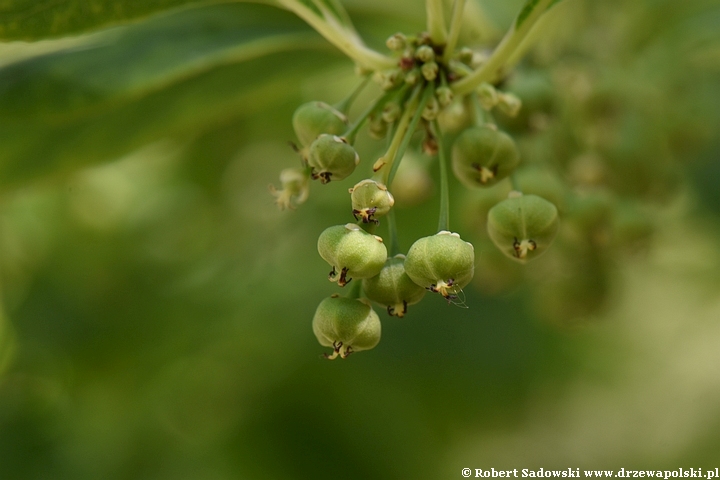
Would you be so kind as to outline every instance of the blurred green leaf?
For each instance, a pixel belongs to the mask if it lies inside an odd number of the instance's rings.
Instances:
[[[71,171],[79,167],[113,158],[145,144],[167,137],[190,139],[224,118],[254,113],[298,88],[294,79],[327,63],[327,54],[297,53],[298,49],[322,47],[328,45],[292,14],[262,5],[234,4],[187,10],[153,18],[143,23],[110,30],[94,35],[85,46],[65,49],[10,64],[0,70],[0,143],[0,184],[8,184],[59,171]]]
[[[121,24],[178,8],[207,6],[217,4],[216,0],[33,0],[2,0],[0,4],[0,40],[22,40],[29,41],[58,37],[95,30],[109,26]],[[323,17],[323,9],[341,23],[352,30],[352,23],[344,8],[338,0],[301,0],[297,3],[302,3]],[[238,2],[249,1],[280,6],[278,0],[234,0]]]
[[[0,4],[0,40],[34,40],[42,38],[56,37],[89,30],[124,22],[185,5],[203,3],[196,0],[144,0],[140,1],[94,0],[3,0]]]

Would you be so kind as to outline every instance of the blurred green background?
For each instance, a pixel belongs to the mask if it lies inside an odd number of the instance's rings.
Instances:
[[[622,166],[614,188],[620,194],[652,201],[658,223],[650,245],[638,252],[604,255],[596,259],[604,276],[578,296],[531,275],[502,289],[497,278],[484,276],[465,291],[467,310],[429,296],[402,320],[382,314],[383,339],[377,348],[342,361],[326,362],[310,327],[316,305],[338,288],[326,281],[328,267],[315,251],[316,238],[325,227],[349,221],[347,188],[365,176],[381,147],[363,135],[358,141],[364,161],[349,182],[313,185],[309,201],[294,212],[279,212],[267,188],[282,169],[299,165],[290,147],[293,109],[306,100],[338,101],[357,84],[352,63],[291,14],[268,5],[160,0],[146,2],[10,0],[0,3],[0,267],[4,315],[0,319],[0,477],[4,479],[90,479],[461,478],[461,468],[714,468],[720,465],[720,99],[720,2],[713,0],[564,0],[535,34],[536,45],[518,69],[551,79],[553,136],[517,134],[525,157],[552,157],[562,164],[607,133],[652,173],[672,161],[672,188],[643,170],[648,185],[628,182]],[[424,1],[343,1],[368,44],[379,49],[391,33],[424,29]],[[496,41],[522,5],[521,0],[472,3],[465,42]],[[434,232],[438,204],[434,199],[397,211],[401,246]],[[474,230],[472,202],[457,182],[453,183],[452,228],[481,243],[482,233]],[[602,295],[597,308],[586,308],[588,290]],[[368,102],[380,91],[373,85],[358,103]],[[559,305],[543,305],[544,297],[559,298]]]

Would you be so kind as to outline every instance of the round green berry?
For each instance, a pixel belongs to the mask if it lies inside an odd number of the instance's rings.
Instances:
[[[381,272],[376,276],[363,280],[363,290],[368,298],[386,307],[389,314],[402,317],[406,314],[408,305],[416,304],[426,295],[426,289],[415,283],[406,273],[404,265],[406,256],[400,254],[387,259]]]
[[[424,78],[429,82],[434,81],[437,77],[439,69],[438,64],[434,61],[428,61],[421,66],[421,72]]]
[[[559,221],[557,208],[550,202],[536,195],[523,195],[518,192],[511,192],[510,197],[494,206],[488,213],[488,234],[495,245],[507,256],[523,263],[542,254],[547,249],[554,239],[559,229]]]
[[[327,183],[333,180],[342,180],[351,174],[359,162],[359,156],[355,150],[344,138],[328,134],[322,134],[311,144],[308,159],[308,164],[312,169],[312,175],[314,179],[320,179],[322,183]]]
[[[292,122],[297,137],[303,147],[307,147],[311,145],[319,135],[326,134],[341,135],[347,128],[348,124],[346,116],[331,106],[323,102],[313,101],[304,104],[297,108],[293,116]]]
[[[329,275],[330,281],[338,282],[339,286],[344,286],[353,278],[367,278],[377,275],[382,269],[387,258],[387,250],[381,238],[366,232],[356,225],[351,223],[344,225],[332,226],[323,231],[318,240],[318,251],[321,257],[333,267]]]
[[[313,331],[320,345],[333,348],[333,353],[325,356],[331,360],[339,356],[344,359],[353,352],[372,349],[379,343],[381,335],[381,324],[378,316],[367,300],[342,297],[334,295],[323,300],[318,307],[313,318]]]
[[[415,57],[422,62],[429,62],[435,60],[435,53],[432,47],[427,45],[419,46],[415,52]]]
[[[513,139],[505,133],[497,130],[496,126],[488,124],[467,129],[458,137],[453,146],[452,155],[453,170],[457,178],[465,185],[469,187],[488,186],[492,185],[506,177],[514,170],[519,163],[520,159],[519,153]]]
[[[399,52],[406,48],[407,42],[407,37],[403,34],[398,32],[394,34],[386,40],[386,45],[391,51]]]
[[[352,212],[356,220],[359,218],[365,223],[378,223],[377,217],[379,217],[387,214],[394,204],[394,198],[385,185],[370,179],[366,179],[361,181],[349,190],[352,202]]]
[[[462,240],[458,234],[446,231],[442,231],[434,235],[418,239],[411,247],[407,255],[404,266],[407,274],[416,284],[433,292],[439,293],[447,299],[455,298],[457,293],[470,282],[473,276],[475,260],[473,245]]]

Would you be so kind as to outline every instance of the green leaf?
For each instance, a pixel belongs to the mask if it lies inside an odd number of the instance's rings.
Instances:
[[[254,114],[277,103],[299,88],[297,79],[338,58],[326,51],[316,53],[305,49],[328,45],[290,13],[262,5],[230,4],[183,11],[152,18],[145,22],[98,34],[84,47],[59,51],[10,64],[0,70],[0,186],[24,182],[40,176],[71,171],[83,166],[112,159],[153,141],[170,137],[185,142],[229,118]]]
[[[42,38],[55,37],[81,32],[146,16],[151,14],[197,2],[192,0],[150,0],[134,1],[102,0],[2,0],[0,4],[0,40],[34,40]]]

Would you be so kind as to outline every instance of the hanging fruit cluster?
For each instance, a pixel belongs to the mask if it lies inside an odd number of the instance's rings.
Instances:
[[[555,320],[586,315],[601,307],[609,290],[608,261],[615,253],[647,245],[656,225],[648,203],[664,201],[678,185],[677,171],[660,148],[654,157],[631,150],[635,144],[654,152],[653,145],[625,138],[635,128],[608,135],[608,125],[626,125],[616,118],[604,119],[603,115],[623,113],[610,95],[587,92],[587,80],[568,66],[551,79],[544,68],[526,68],[512,75],[501,68],[537,19],[558,0],[528,0],[503,41],[490,56],[456,45],[464,1],[455,1],[449,34],[437,36],[437,28],[412,36],[396,33],[387,40],[392,67],[360,69],[364,77],[357,89],[334,107],[316,100],[300,106],[292,116],[301,166],[280,172],[281,188],[270,187],[279,208],[295,208],[307,200],[313,179],[323,184],[345,180],[361,165],[369,176],[349,188],[348,223],[327,227],[319,237],[316,249],[329,266],[328,280],[350,291],[344,298],[334,294],[319,304],[312,326],[320,344],[334,349],[328,358],[347,357],[350,353],[373,348],[379,341],[382,327],[372,304],[382,306],[390,316],[402,317],[430,291],[453,303],[463,303],[462,292],[471,282],[491,294],[528,280],[537,306]],[[421,187],[423,176],[395,176],[402,160],[413,163],[414,171],[423,170],[409,150],[414,135],[420,136],[419,148],[427,158],[437,159],[440,173],[440,213],[436,233],[415,240],[407,251],[399,250],[395,222],[396,200]],[[467,190],[464,225],[475,246],[451,231],[449,221],[448,169]],[[354,150],[356,135],[365,127],[372,138],[388,142],[381,156],[370,159]],[[349,119],[350,106],[372,80],[382,91],[355,119]],[[383,222],[384,239],[375,232]]]
[[[312,179],[324,184],[346,179],[362,161],[353,145],[358,132],[366,125],[371,137],[388,140],[388,149],[371,164],[371,176],[351,187],[348,214],[356,222],[329,227],[320,234],[317,246],[319,254],[330,265],[328,279],[343,288],[355,279],[348,297],[335,294],[321,302],[313,321],[313,329],[320,343],[334,350],[328,358],[347,357],[350,353],[373,348],[380,339],[380,320],[370,304],[379,304],[392,316],[402,317],[429,292],[439,294],[451,303],[473,278],[476,259],[474,246],[450,231],[445,136],[437,117],[440,112],[453,104],[469,108],[475,120],[455,140],[452,147],[452,169],[458,179],[470,188],[487,188],[511,175],[520,162],[520,155],[512,137],[498,129],[489,112],[498,105],[513,116],[521,109],[519,99],[486,83],[469,95],[455,98],[449,85],[470,70],[474,55],[466,48],[444,57],[444,45],[434,44],[429,34],[423,33],[413,37],[395,33],[386,43],[397,59],[397,68],[368,75],[346,101],[334,106],[316,100],[300,106],[293,115],[293,125],[299,144],[296,149],[301,158],[301,167],[281,172],[281,189],[270,188],[280,208],[294,208],[306,200]],[[423,132],[422,151],[438,157],[442,172],[441,211],[437,233],[416,240],[405,254],[398,250],[394,224],[392,182],[415,131]],[[558,228],[557,209],[546,199],[513,191],[508,199],[499,203],[491,213],[490,231],[500,251],[521,262],[534,258],[548,248]],[[347,114],[351,103],[372,77],[384,92],[358,118],[350,123]],[[389,222],[387,242],[374,233],[383,218]]]

